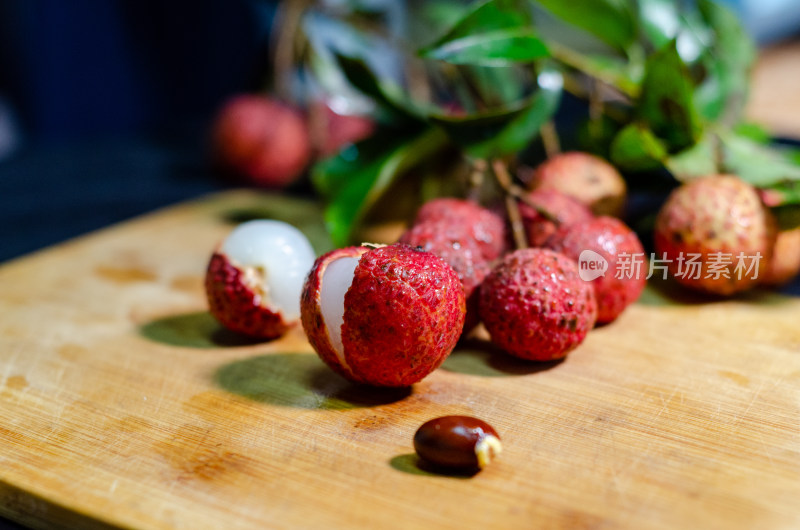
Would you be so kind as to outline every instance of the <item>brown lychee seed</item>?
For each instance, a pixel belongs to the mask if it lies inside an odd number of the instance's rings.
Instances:
[[[614,166],[601,158],[585,152],[574,151],[558,154],[541,163],[535,170],[532,178],[528,184],[531,189],[556,190],[576,198],[590,209],[594,215],[606,215],[620,217],[623,213],[626,200],[627,187],[624,179]]]
[[[534,205],[556,219],[551,219],[528,203],[520,202],[519,210],[528,240],[529,245],[533,247],[543,246],[553,234],[561,228],[569,226],[592,219],[593,215],[589,208],[577,199],[554,189],[537,189],[528,193],[528,199]]]
[[[480,316],[493,342],[514,356],[529,360],[546,361],[563,358],[583,341],[595,324],[597,312],[594,290],[589,282],[583,281],[579,276],[577,262],[563,255],[548,249],[530,248],[517,250],[507,255],[503,260],[485,279],[480,288]]]
[[[314,262],[315,254],[309,242],[301,232],[287,223],[273,220],[255,220],[241,224],[231,232],[212,255],[206,272],[205,287],[210,313],[226,328],[258,339],[273,339],[279,337],[298,324],[300,315],[300,295],[304,279]]]
[[[215,158],[218,165],[249,184],[272,188],[282,188],[294,182],[301,174],[309,162],[311,155],[311,144],[304,117],[300,111],[289,105],[274,99],[255,95],[239,95],[228,101],[220,110],[213,126],[212,139]]]
[[[374,386],[403,387],[416,383],[439,367],[455,346],[463,327],[465,311],[465,299],[461,284],[453,268],[434,255],[400,243],[376,248],[350,247],[332,251],[317,259],[305,282],[301,302],[302,323],[310,343],[323,361],[335,371],[349,380]]]
[[[730,175],[714,175],[694,180],[681,186],[672,192],[658,214],[654,235],[656,258],[666,260],[669,270],[678,282],[692,289],[725,296],[746,290],[756,285],[762,275],[768,270],[776,234],[776,220],[754,188],[737,177]]]
[[[416,453],[423,461],[436,469],[474,472],[487,466],[503,451],[499,435],[493,427],[484,421],[477,418],[466,416],[445,416],[426,421],[415,433],[413,442]]]

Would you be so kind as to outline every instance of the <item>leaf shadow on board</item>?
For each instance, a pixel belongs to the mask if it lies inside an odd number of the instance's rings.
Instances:
[[[442,369],[451,372],[488,377],[498,377],[522,375],[528,375],[552,369],[564,362],[564,359],[544,362],[523,360],[512,356],[489,341],[475,338],[470,338],[461,341],[456,348],[445,361],[442,365]]]
[[[218,323],[208,311],[201,311],[164,317],[147,322],[139,327],[139,334],[152,341],[173,346],[202,349],[225,347],[247,346],[265,342],[260,339],[256,339],[239,334],[226,329]]]
[[[478,470],[454,470],[437,468],[430,465],[420,459],[416,453],[408,453],[395,456],[389,460],[389,465],[396,470],[407,474],[430,477],[437,476],[461,479],[467,479],[472,477],[477,474]]]
[[[412,388],[377,388],[354,384],[339,376],[322,363],[315,353],[291,353],[279,352],[235,361],[221,366],[214,375],[215,383],[228,392],[259,402],[306,409],[341,410],[375,407],[400,401],[410,396]]]

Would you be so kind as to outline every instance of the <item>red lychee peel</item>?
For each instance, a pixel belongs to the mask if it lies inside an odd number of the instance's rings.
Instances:
[[[539,189],[529,193],[528,198],[536,205],[556,217],[558,223],[554,223],[528,204],[522,202],[518,205],[520,213],[530,245],[534,247],[542,247],[552,235],[561,227],[565,227],[592,219],[593,215],[589,208],[573,197],[554,189]]]
[[[322,360],[338,374],[353,381],[354,374],[342,366],[332,344],[322,315],[320,298],[322,278],[328,265],[335,260],[342,257],[351,257],[358,258],[368,251],[368,247],[348,247],[333,250],[318,257],[306,278],[301,297],[301,323],[310,343]]]
[[[399,242],[433,253],[451,266],[458,276],[464,289],[467,311],[464,327],[464,332],[468,332],[476,326],[479,320],[478,313],[478,291],[480,284],[491,269],[489,264],[480,248],[479,243],[472,239],[469,228],[465,225],[460,223],[453,223],[446,219],[429,220],[413,226],[400,237]]]
[[[211,314],[226,328],[255,338],[273,339],[281,336],[298,323],[295,321],[286,321],[279,310],[269,307],[263,297],[246,284],[243,271],[233,263],[223,254],[215,252],[210,259],[205,279],[205,288]]]
[[[699,254],[702,265],[700,277],[696,279],[690,276],[674,277],[678,282],[688,287],[709,293],[726,296],[745,290],[755,285],[759,280],[751,275],[745,275],[740,279],[735,271],[736,257],[740,252],[747,256],[761,254],[761,260],[758,265],[759,275],[768,270],[777,230],[774,216],[762,202],[759,195],[753,187],[732,175],[714,175],[695,180],[683,185],[671,193],[657,217],[654,235],[654,243],[657,256],[667,255],[669,271],[675,276],[679,266],[678,257]],[[729,278],[709,276],[708,266],[714,253],[728,254],[733,257],[728,273]]]
[[[597,313],[593,287],[579,278],[576,261],[548,249],[522,249],[510,253],[485,279],[480,292],[480,314],[493,342],[515,356],[530,360],[544,361],[562,358],[581,343],[594,325]]]
[[[507,249],[506,225],[502,217],[496,213],[469,200],[446,197],[431,200],[422,205],[418,211],[413,223],[414,226],[425,223],[434,222],[444,223],[440,226],[460,226],[465,230],[468,237],[476,242],[481,251],[484,260],[491,261],[500,257]]]
[[[590,282],[594,289],[598,308],[597,323],[608,323],[613,321],[632,303],[638,299],[646,284],[647,265],[644,261],[644,249],[637,235],[619,219],[603,216],[588,221],[560,228],[548,241],[546,246],[577,261],[583,250],[591,250],[603,256],[609,264],[605,275],[596,278]],[[627,254],[642,262],[638,274],[618,274],[618,258],[619,254]]]
[[[353,381],[376,386],[399,387],[408,386],[419,381],[439,366],[454,348],[463,327],[465,308],[464,292],[455,271],[437,256],[402,244],[397,244],[379,248],[351,247],[320,257],[308,277],[301,302],[302,323],[311,343],[324,362],[341,375]],[[319,308],[320,284],[326,265],[344,253],[348,255],[362,254],[354,273],[353,281],[345,296],[345,308],[342,336],[344,359],[350,369],[342,367],[330,341]]]
[[[216,158],[219,164],[256,185],[268,187],[284,187],[297,178],[310,160],[311,148],[308,130],[303,117],[299,111],[278,101],[254,95],[240,95],[229,100],[221,109],[214,125],[213,140]]]

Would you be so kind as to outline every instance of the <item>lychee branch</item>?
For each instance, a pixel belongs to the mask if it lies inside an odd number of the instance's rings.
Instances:
[[[527,238],[514,191],[512,191],[514,187],[511,177],[505,162],[499,159],[494,159],[492,162],[492,169],[498,183],[505,193],[505,204],[516,248],[521,249],[527,248]]]

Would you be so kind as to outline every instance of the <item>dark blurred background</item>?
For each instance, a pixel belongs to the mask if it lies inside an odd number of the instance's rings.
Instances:
[[[222,188],[226,185],[212,173],[207,162],[205,145],[209,122],[216,108],[231,94],[261,87],[268,64],[268,37],[277,2],[235,0],[0,0],[0,262],[76,235],[178,201]]]

